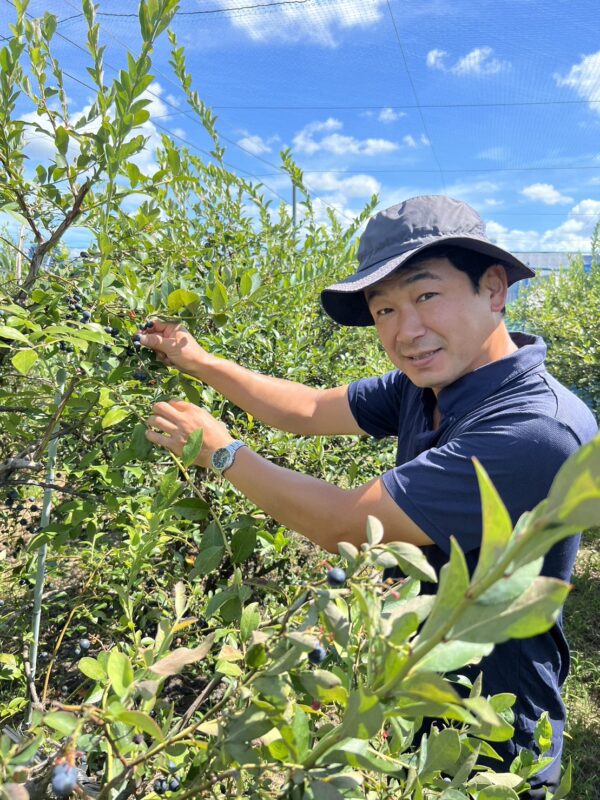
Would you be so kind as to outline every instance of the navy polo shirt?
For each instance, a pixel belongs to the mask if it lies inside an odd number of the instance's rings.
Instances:
[[[589,407],[545,371],[546,346],[541,338],[519,333],[510,334],[519,350],[466,375],[440,391],[437,402],[442,421],[435,430],[432,416],[437,401],[431,389],[420,389],[396,369],[380,377],[360,380],[349,385],[349,405],[361,429],[375,437],[397,436],[396,467],[381,476],[386,489],[397,504],[435,543],[422,549],[437,571],[448,559],[451,535],[457,538],[472,573],[478,560],[482,524],[479,488],[472,458],[477,457],[489,475],[515,523],[520,516],[544,499],[560,466],[576,449],[593,438],[598,428]],[[493,745],[509,764],[521,746],[536,750],[532,732],[541,713],[547,709],[553,728],[553,744],[549,755],[560,757],[565,716],[560,690],[569,669],[569,652],[560,621],[547,633],[528,639],[512,640],[497,646],[489,656],[465,672],[474,676],[482,670],[484,694],[516,693],[514,741]],[[570,581],[580,537],[571,537],[555,545],[545,558],[542,574]],[[436,592],[435,584],[423,584],[423,592]],[[544,773],[532,780],[543,781]]]

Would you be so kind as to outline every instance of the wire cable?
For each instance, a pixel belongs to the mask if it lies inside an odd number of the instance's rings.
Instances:
[[[401,54],[407,76],[412,90],[416,105],[421,121],[424,133],[429,143],[434,160],[437,164],[444,192],[445,195],[447,192],[443,169],[434,147],[432,139],[429,133],[422,109],[411,73],[409,69],[408,63],[393,12],[391,7],[390,0],[386,0],[387,6]]]

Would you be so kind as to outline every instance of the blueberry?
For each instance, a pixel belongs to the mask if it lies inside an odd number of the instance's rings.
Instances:
[[[89,650],[90,648],[90,643],[89,639],[85,638],[81,638],[79,642],[79,647],[83,650]]]
[[[171,760],[170,760],[167,765],[167,767],[170,772],[174,772],[177,771],[177,764]]]
[[[78,773],[76,767],[62,763],[55,766],[52,777],[52,790],[57,797],[69,797],[72,793],[77,785]]]
[[[142,342],[141,341],[141,334],[137,334],[137,333],[133,335],[132,340],[134,344]]]
[[[327,581],[330,586],[334,588],[342,587],[345,583],[346,579],[346,574],[344,570],[338,567],[335,567],[328,571],[327,576]]]
[[[30,513],[35,513],[39,512],[40,508],[36,505],[34,504],[30,506]]]
[[[85,310],[82,313],[81,319],[84,323],[85,322],[89,321],[91,317],[91,313],[89,311]]]
[[[144,737],[142,733],[138,733],[133,736],[132,742],[136,744],[142,744],[144,741]]]
[[[82,652],[80,647],[76,647],[74,651],[74,656],[78,658],[79,657],[81,656],[81,652]]]
[[[78,311],[82,311],[82,305],[78,302],[76,302],[73,306],[74,310]],[[87,312],[83,312],[83,314],[89,314],[89,312],[85,311]]]
[[[133,379],[138,380],[142,382],[144,382],[148,380],[148,376],[146,373],[142,372],[137,372],[137,371],[133,373]]]
[[[112,346],[109,344],[104,344],[103,346],[103,350],[106,352],[111,352],[112,350]]]
[[[180,781],[176,778],[172,778],[169,783],[168,786],[169,790],[174,792],[178,790],[180,786]]]
[[[117,328],[113,327],[109,329],[110,334],[114,337],[118,336],[119,332],[119,331]]]
[[[165,793],[168,789],[168,785],[165,780],[159,779],[154,782],[153,787],[154,791],[160,795]]]
[[[109,334],[111,334],[113,329],[109,326],[105,326],[107,327],[104,327],[104,331]]]
[[[319,644],[316,648],[309,652],[308,657],[309,661],[314,664],[320,664],[326,659],[327,655],[327,650]]]
[[[154,321],[150,320],[145,323],[145,328],[148,329],[152,329],[154,325]]]

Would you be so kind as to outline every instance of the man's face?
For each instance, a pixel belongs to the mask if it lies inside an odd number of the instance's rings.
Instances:
[[[506,297],[506,280],[504,270],[501,266],[490,267],[481,278],[479,292],[476,293],[468,275],[457,269],[445,258],[432,258],[369,287],[364,293],[381,342],[391,361],[419,388],[429,387],[436,393],[462,376],[506,354],[497,343],[500,337],[492,335],[503,321],[500,312]]]

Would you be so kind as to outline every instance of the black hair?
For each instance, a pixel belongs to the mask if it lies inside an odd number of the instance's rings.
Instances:
[[[496,264],[503,266],[503,262],[494,257],[458,246],[440,244],[424,250],[399,268],[398,273],[404,269],[412,269],[420,264],[433,258],[447,258],[454,267],[468,275],[475,293],[479,293],[480,279],[489,267]]]

